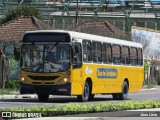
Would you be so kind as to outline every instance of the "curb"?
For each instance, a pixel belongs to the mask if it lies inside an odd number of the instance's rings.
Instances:
[[[31,94],[33,95],[25,94],[23,95],[0,95],[0,99],[9,99],[20,98],[18,99],[23,98],[37,98],[37,95]]]
[[[140,89],[143,90],[160,90],[156,88],[142,88],[144,89]]]
[[[15,95],[15,98],[37,98],[37,95],[35,94],[31,95],[27,94],[25,95]]]

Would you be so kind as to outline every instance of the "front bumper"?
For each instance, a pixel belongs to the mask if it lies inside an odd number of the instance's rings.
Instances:
[[[35,94],[33,93],[40,94],[44,94],[59,95],[71,95],[71,83],[67,83],[63,85],[35,85],[25,84],[21,82],[20,85],[20,93],[23,94]]]

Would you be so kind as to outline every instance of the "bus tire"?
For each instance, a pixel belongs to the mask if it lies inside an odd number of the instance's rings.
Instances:
[[[89,97],[89,101],[92,101],[94,98],[95,94],[90,94]]]
[[[82,95],[78,95],[77,98],[79,102],[87,102],[89,99],[89,86],[88,82],[85,82],[83,94]]]
[[[119,99],[122,100],[126,100],[128,95],[128,87],[129,89],[127,82],[125,80],[123,83],[122,93],[119,94]]]
[[[40,102],[46,102],[48,100],[49,96],[50,95],[42,95],[38,94],[38,98]]]
[[[112,96],[114,100],[118,100],[119,98],[119,94],[117,93],[113,93]]]

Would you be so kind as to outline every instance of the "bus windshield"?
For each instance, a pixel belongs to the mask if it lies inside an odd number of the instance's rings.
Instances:
[[[22,44],[21,65],[21,69],[30,72],[60,72],[68,70],[70,65],[70,45],[68,44],[49,44],[51,45],[45,44],[24,44],[23,46]]]

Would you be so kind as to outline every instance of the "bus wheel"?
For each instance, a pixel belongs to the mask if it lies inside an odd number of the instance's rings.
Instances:
[[[92,101],[94,98],[95,94],[90,94],[89,97],[89,101]]]
[[[83,102],[87,102],[89,98],[89,85],[86,81],[84,88],[84,91],[82,95],[78,95],[78,97],[77,95],[78,101]]]
[[[42,95],[38,94],[38,97],[39,101],[44,102],[46,102],[48,100],[49,96],[50,95]]]
[[[123,86],[122,93],[119,94],[119,99],[122,100],[126,100],[128,95],[128,85],[126,81],[124,81]]]
[[[114,100],[118,100],[119,98],[119,94],[115,93],[113,93],[112,96]]]

